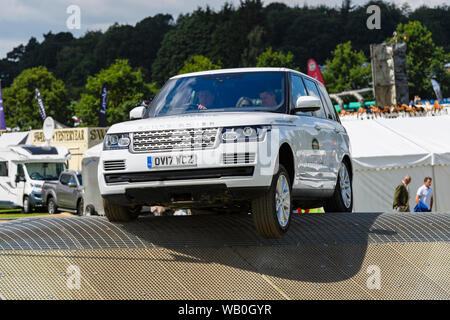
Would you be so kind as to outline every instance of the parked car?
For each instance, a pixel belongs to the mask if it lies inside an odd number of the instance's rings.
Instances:
[[[17,145],[0,149],[0,209],[21,208],[24,213],[30,213],[33,209],[42,207],[42,185],[47,181],[56,181],[62,171],[66,170],[66,163],[70,158],[70,154],[67,148],[63,147],[43,147],[28,145]]]
[[[105,215],[111,221],[127,221],[136,217],[134,207],[141,205],[159,205],[175,208],[185,208],[193,211],[223,211],[252,213],[257,231],[266,238],[280,238],[288,229],[293,208],[307,209],[324,206],[325,211],[347,212],[352,210],[352,164],[348,137],[323,84],[305,74],[285,68],[245,68],[201,72],[180,75],[170,78],[148,108],[138,107],[130,112],[130,119],[143,119],[116,124],[110,127],[105,137],[98,173],[100,191],[103,198]]]
[[[65,211],[74,212],[79,215],[83,215],[83,195],[82,176],[80,171],[68,170],[62,172],[57,181],[45,182],[42,187],[42,197],[44,205],[47,206],[48,211],[50,214],[54,214],[58,211]]]

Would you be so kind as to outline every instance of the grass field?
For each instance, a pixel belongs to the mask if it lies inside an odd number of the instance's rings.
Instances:
[[[4,210],[0,210],[0,220],[3,218],[16,218],[31,217],[35,216],[48,215],[48,212],[37,212],[27,213],[29,214],[22,213],[20,209],[2,209]]]

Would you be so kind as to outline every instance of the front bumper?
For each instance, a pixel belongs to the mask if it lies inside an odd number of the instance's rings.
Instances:
[[[268,192],[269,187],[239,187],[229,188],[224,184],[209,184],[207,185],[190,185],[186,187],[180,186],[169,187],[165,186],[161,187],[137,188],[126,189],[125,194],[115,194],[103,195],[103,198],[117,205],[156,205],[185,208],[185,207],[194,208],[200,208],[223,207],[235,203],[243,203],[255,198],[260,197]]]
[[[235,190],[267,190],[271,183],[275,168],[277,152],[269,153],[265,150],[266,142],[225,144],[220,144],[214,149],[178,152],[138,153],[132,153],[127,150],[102,151],[100,161],[98,173],[99,186],[102,197],[109,199],[119,198],[126,202],[132,201],[139,202],[146,200],[146,204],[158,204],[171,202],[172,194],[184,193],[191,188],[197,188],[201,193],[208,194],[211,199],[216,195],[216,199],[225,199],[222,195],[226,194],[225,198],[242,199]],[[147,157],[187,155],[185,154],[194,154],[198,164],[194,167],[157,167],[147,168]],[[238,163],[225,163],[224,154],[251,154],[250,160]],[[126,167],[121,170],[105,170],[104,161],[121,161],[126,160]],[[200,199],[198,192],[194,192],[193,199]],[[209,192],[209,188],[216,190],[215,192]],[[218,192],[216,186],[220,186]]]
[[[31,200],[31,205],[34,207],[38,207],[43,206],[42,198],[42,194],[37,192],[34,192],[33,190],[29,196],[30,202]]]

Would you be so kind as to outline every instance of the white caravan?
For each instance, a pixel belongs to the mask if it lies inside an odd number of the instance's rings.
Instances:
[[[0,209],[21,208],[24,212],[28,213],[35,207],[42,206],[42,200],[41,195],[43,182],[47,181],[58,180],[59,174],[67,168],[67,162],[70,158],[70,153],[66,147],[43,147],[27,145],[17,145],[0,149]]]

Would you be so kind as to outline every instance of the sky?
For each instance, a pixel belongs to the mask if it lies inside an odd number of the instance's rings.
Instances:
[[[204,7],[208,5],[215,10],[219,10],[224,5],[224,0],[0,0],[0,59],[6,57],[6,53],[21,44],[26,44],[31,37],[35,37],[40,43],[43,39],[43,34],[50,31],[54,33],[71,31],[75,37],[79,37],[89,30],[105,30],[114,23],[134,25],[144,18],[160,13],[169,13],[176,19],[179,14],[192,12],[198,7]],[[282,2],[290,6],[303,6],[305,3],[310,6],[325,4],[329,6],[340,6],[342,0],[262,0],[265,5],[274,2]],[[408,2],[412,9],[424,4],[432,7],[443,4],[450,4],[450,0],[390,0],[400,6],[403,2]],[[71,14],[66,12],[70,5],[77,5],[80,9],[80,29],[69,29],[66,22]],[[369,0],[352,0],[353,5],[360,5],[365,3]],[[238,5],[240,0],[229,0],[233,4]]]

